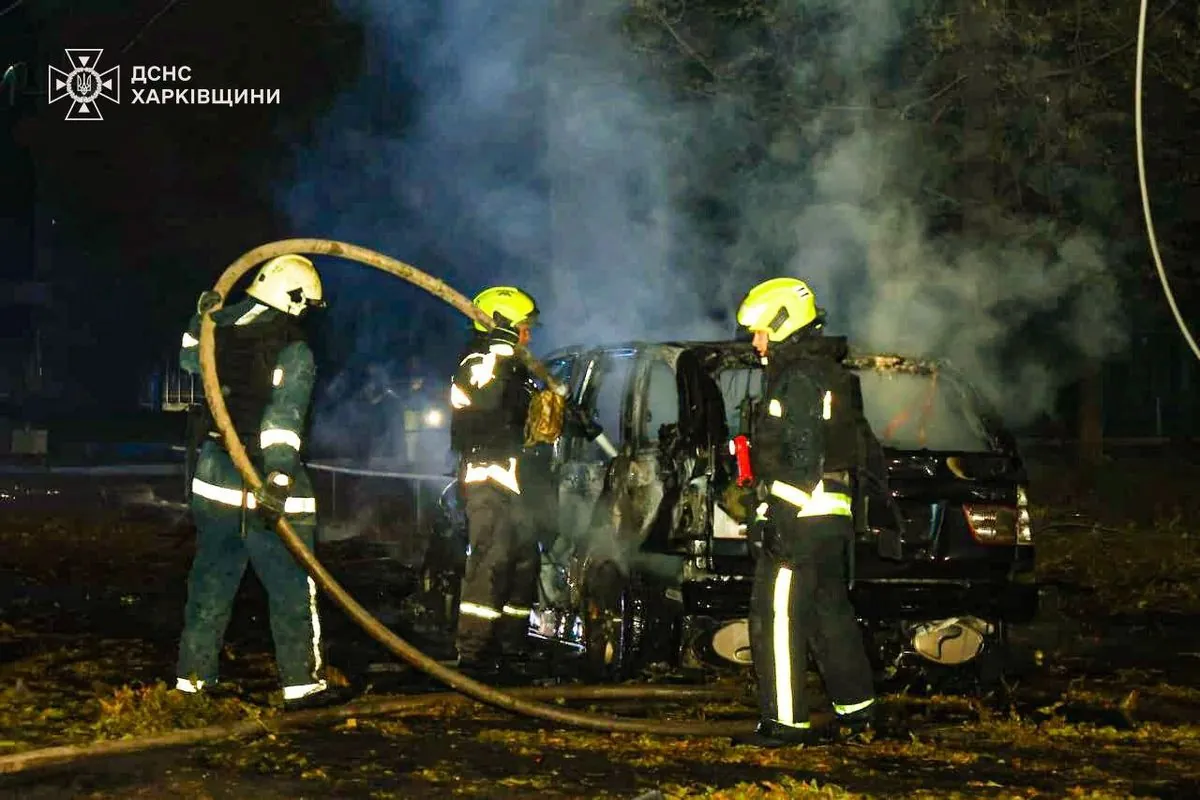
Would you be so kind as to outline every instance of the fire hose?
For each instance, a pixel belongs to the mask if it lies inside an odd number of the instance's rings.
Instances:
[[[1143,80],[1148,0],[1140,0],[1138,31],[1136,41],[1136,58],[1134,84],[1136,153],[1140,192],[1148,241],[1160,283],[1177,326],[1196,357],[1200,360],[1200,349],[1192,335],[1179,309],[1169,283],[1158,245],[1151,209],[1145,163],[1144,146],[1143,98]]]
[[[390,630],[347,593],[296,534],[285,515],[276,523],[275,532],[312,579],[356,624],[391,653],[435,679],[481,703],[550,722],[597,731],[686,736],[726,736],[751,730],[750,721],[701,722],[663,721],[601,715],[571,710],[538,701],[527,693],[505,692],[473,679],[434,660]],[[222,307],[231,290],[245,273],[268,259],[285,254],[332,255],[372,267],[413,284],[454,307],[469,318],[491,328],[495,324],[462,295],[443,282],[407,264],[362,247],[323,239],[295,239],[272,242],[246,252],[227,268],[213,288],[222,300],[202,316],[199,348],[203,387],[215,423],[234,464],[251,491],[258,491],[263,483],[237,434],[227,410],[216,368],[213,312]],[[523,347],[517,346],[519,357],[552,389],[559,388],[543,366]],[[646,698],[671,696],[672,688],[659,686],[627,687],[627,695],[643,693]],[[696,690],[680,687],[681,697]]]

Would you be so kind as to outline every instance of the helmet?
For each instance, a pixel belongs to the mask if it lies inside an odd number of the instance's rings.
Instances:
[[[262,266],[248,289],[247,294],[266,305],[295,316],[303,314],[309,307],[324,307],[321,279],[310,260],[300,255],[288,254],[271,259]]]
[[[511,328],[522,322],[533,324],[539,312],[536,303],[532,297],[515,287],[501,286],[486,289],[474,298],[473,304],[494,320],[499,327]],[[477,321],[473,324],[477,330],[486,332],[487,328]]]
[[[741,303],[737,316],[738,323],[751,331],[766,331],[770,342],[780,342],[817,321],[821,315],[815,303],[815,298],[811,290],[805,282],[795,278],[783,277],[765,281],[752,288]]]

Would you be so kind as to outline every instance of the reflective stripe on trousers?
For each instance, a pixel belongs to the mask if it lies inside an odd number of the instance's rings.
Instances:
[[[517,458],[508,458],[507,466],[497,463],[467,463],[463,479],[464,484],[480,483],[489,480],[491,480],[516,494],[520,494],[520,489],[517,477]]]
[[[771,494],[798,508],[797,517],[834,516],[852,516],[852,501],[848,495],[840,492],[825,492],[823,481],[819,481],[811,494],[790,484],[776,480],[770,487]]]
[[[781,725],[796,728],[809,728],[809,720],[795,721],[794,702],[792,687],[794,666],[791,657],[793,628],[790,611],[793,570],[785,566],[778,569],[774,583],[772,605],[773,617],[772,626],[773,670],[774,675],[777,722]],[[800,670],[806,669],[806,665],[798,665]]]
[[[244,506],[252,511],[258,505],[253,493],[238,489],[222,487],[206,482],[198,478],[193,478],[191,486],[195,495],[225,505],[236,507]],[[290,514],[316,513],[316,497],[288,497],[285,502],[284,512]]]
[[[875,703],[875,699],[870,699],[856,704],[844,705],[834,704],[835,713],[841,716],[850,715],[868,708]]]
[[[508,616],[518,618],[528,618],[532,612],[532,608],[505,605],[500,610],[480,604],[466,601],[460,603],[459,610],[461,614],[465,614],[487,620],[493,620],[498,619],[502,616]]]

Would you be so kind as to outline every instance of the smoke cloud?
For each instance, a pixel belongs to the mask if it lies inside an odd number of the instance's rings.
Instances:
[[[328,118],[283,200],[299,232],[346,239],[413,262],[470,294],[495,283],[527,286],[544,310],[535,352],[573,343],[730,337],[733,311],[747,288],[765,278],[787,273],[808,280],[829,315],[829,327],[862,349],[949,358],[1017,424],[1047,409],[1084,359],[1108,356],[1123,344],[1122,315],[1104,241],[1088,232],[1057,230],[1051,222],[1013,224],[1000,241],[979,242],[954,234],[933,234],[923,204],[925,183],[942,165],[924,149],[920,127],[894,116],[847,112],[877,94],[911,18],[909,7],[889,0],[809,0],[779,3],[780,26],[801,17],[821,32],[816,42],[792,47],[781,92],[823,98],[823,108],[790,123],[764,122],[746,99],[729,92],[686,102],[672,95],[620,26],[629,3],[609,0],[567,12],[552,0],[443,0],[430,4],[399,4],[381,0],[345,0],[343,9],[369,26],[365,75]],[[441,354],[458,347],[462,328],[442,319]],[[373,359],[378,332],[368,326],[353,352]],[[402,325],[407,311],[379,319]],[[712,202],[699,214],[697,197]]]

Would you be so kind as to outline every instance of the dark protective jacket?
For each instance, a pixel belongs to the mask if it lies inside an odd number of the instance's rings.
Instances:
[[[862,412],[861,388],[857,377],[842,363],[848,350],[845,338],[807,335],[797,337],[771,348],[765,369],[763,394],[754,428],[752,456],[756,475],[769,486],[778,480],[810,493],[821,480],[826,491],[839,491],[850,494],[852,475],[877,459],[877,445]]]
[[[515,351],[516,333],[496,327],[490,334],[476,336],[461,359],[451,383],[451,448],[463,457],[476,462],[498,462],[522,456],[529,405],[536,386],[532,376]]]
[[[263,307],[249,299],[215,312],[217,369],[227,410],[248,453],[261,467],[264,473],[280,472],[294,478],[302,465],[300,457],[307,430],[307,417],[315,379],[314,359],[298,320],[275,309]],[[199,372],[198,344],[200,317],[194,314],[180,354],[181,367],[194,374]]]

